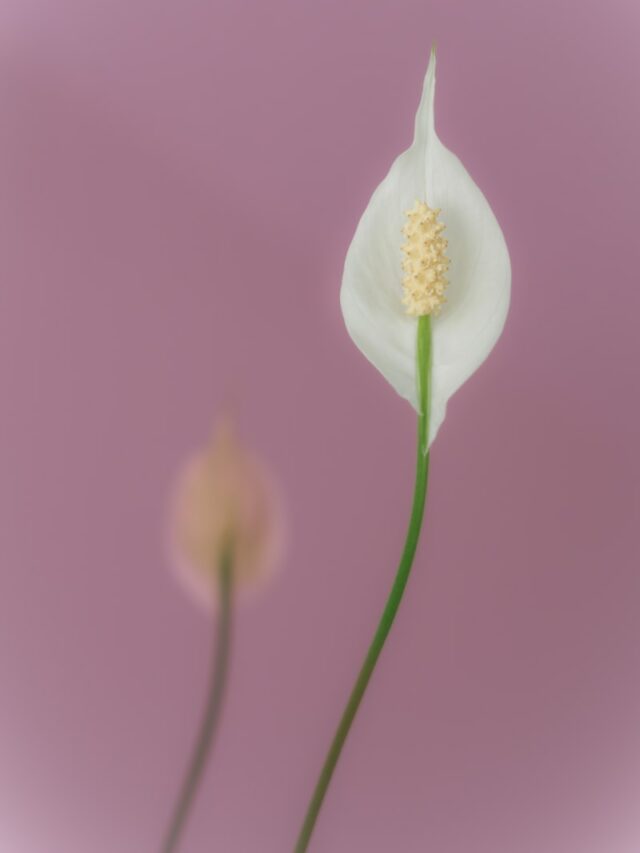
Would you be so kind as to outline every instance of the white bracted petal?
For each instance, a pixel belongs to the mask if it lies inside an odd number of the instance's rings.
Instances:
[[[439,141],[434,127],[435,57],[433,50],[415,123],[413,145],[396,159],[388,174],[375,191],[359,223],[346,258],[341,293],[341,305],[347,329],[359,349],[401,395],[417,409],[416,344],[418,318],[408,315],[402,303],[401,234],[406,212],[418,200],[440,210],[448,243],[447,254],[450,260],[446,301],[440,314],[432,317],[432,386],[429,442],[433,440],[445,416],[447,400],[486,359],[501,333],[509,306],[511,273],[509,257],[502,231],[487,201],[459,160]]]

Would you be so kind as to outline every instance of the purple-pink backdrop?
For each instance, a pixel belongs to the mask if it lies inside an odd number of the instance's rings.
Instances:
[[[337,305],[342,262],[360,212],[393,158],[407,145],[431,41],[439,45],[438,123],[443,141],[460,155],[492,203],[512,251],[513,303],[505,334],[487,364],[455,398],[435,446],[425,535],[405,602],[326,801],[312,850],[345,853],[635,853],[640,847],[640,591],[638,561],[638,358],[640,12],[633,1],[363,0],[181,0],[5,0],[0,11],[1,148],[0,425],[0,850],[5,853],[154,853],[201,710],[212,626],[174,582],[165,551],[165,514],[172,477],[186,454],[203,440],[225,396],[238,400],[244,434],[279,470],[290,508],[291,544],[279,580],[239,615],[233,676],[217,754],[185,839],[184,853],[281,853],[290,849],[322,756],[386,595],[403,537],[412,484],[414,417],[347,339]]]

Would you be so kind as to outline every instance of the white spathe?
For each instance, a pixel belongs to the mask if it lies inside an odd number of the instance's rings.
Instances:
[[[359,223],[346,257],[341,293],[341,305],[346,326],[356,345],[402,397],[418,408],[416,369],[417,318],[408,315],[402,303],[401,234],[406,212],[417,200],[424,201],[432,208],[440,208],[448,243],[447,254],[451,261],[446,302],[440,314],[432,317],[432,380],[429,443],[433,440],[445,416],[447,401],[487,357],[502,332],[509,305],[511,273],[508,252],[503,234],[490,206],[458,158],[441,143],[434,128],[434,106],[436,57],[432,50],[416,120],[413,144],[395,160],[388,174],[375,191]]]

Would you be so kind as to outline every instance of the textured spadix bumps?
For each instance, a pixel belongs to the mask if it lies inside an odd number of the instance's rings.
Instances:
[[[430,442],[444,419],[447,401],[486,358],[502,331],[508,309],[510,292],[510,262],[503,235],[488,203],[457,157],[442,145],[435,131],[434,110],[436,60],[433,50],[415,123],[414,143],[395,160],[388,174],[373,195],[359,223],[346,258],[341,294],[342,309],[347,328],[357,346],[399,393],[418,409],[416,370],[416,343],[418,316],[432,314],[432,366],[430,420]],[[421,258],[409,244],[416,241],[416,228],[428,233]]]
[[[445,300],[444,292],[448,283],[446,277],[449,261],[446,255],[447,241],[442,235],[445,225],[437,219],[440,211],[430,209],[426,203],[416,200],[414,207],[406,213],[407,221],[402,231],[406,239],[401,248],[403,255],[402,265],[404,294],[401,300],[408,314],[418,317],[425,315],[438,314]]]

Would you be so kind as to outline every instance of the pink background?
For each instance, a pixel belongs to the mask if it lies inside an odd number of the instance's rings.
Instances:
[[[459,154],[488,196],[504,229],[513,261],[513,304],[505,333],[491,359],[453,401],[434,450],[426,533],[403,608],[326,801],[312,850],[347,853],[633,853],[640,848],[640,580],[637,524],[640,118],[638,109],[640,16],[634,1],[422,0],[180,0],[4,0],[0,14],[1,147],[0,424],[0,851],[14,853],[153,853],[158,843],[201,709],[212,626],[173,580],[165,550],[166,507],[173,477],[185,455],[202,441],[227,395],[238,400],[244,434],[278,469],[290,508],[291,543],[279,580],[239,614],[232,682],[217,755],[185,838],[184,852],[277,853],[290,850],[325,748],[386,596],[402,541],[412,485],[414,417],[347,339],[337,305],[342,262],[358,217],[392,159],[407,145],[431,40],[439,45],[438,123],[444,142]]]

